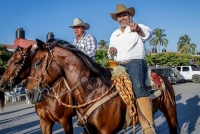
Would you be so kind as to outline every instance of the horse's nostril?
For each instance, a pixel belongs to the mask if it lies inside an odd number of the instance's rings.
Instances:
[[[32,96],[32,94],[30,93],[28,93],[27,96],[30,100]]]

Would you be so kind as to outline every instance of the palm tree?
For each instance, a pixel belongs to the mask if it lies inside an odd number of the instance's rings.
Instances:
[[[194,54],[195,53],[196,45],[197,44],[192,43],[190,44],[191,37],[190,39],[189,37],[186,33],[185,35],[180,37],[179,40],[179,42],[177,44],[177,51],[182,52],[180,53]]]
[[[107,42],[103,40],[100,40],[98,44],[101,45],[97,48],[105,50],[106,49],[107,51],[108,47]]]
[[[163,44],[166,48],[168,44],[168,40],[165,38],[163,37],[166,37],[166,34],[164,34],[164,31],[166,31],[158,28],[156,28],[153,32],[154,37],[149,41],[151,47],[151,45],[152,45],[156,47],[159,45],[159,53],[160,51],[160,46],[162,45],[163,47]]]

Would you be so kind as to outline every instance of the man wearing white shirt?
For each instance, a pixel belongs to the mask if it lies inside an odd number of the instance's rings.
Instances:
[[[110,44],[108,52],[109,52],[110,56],[115,56],[115,60],[118,62],[127,69],[127,71],[133,84],[134,93],[137,99],[137,109],[140,121],[144,134],[155,134],[155,127],[151,105],[152,105],[149,96],[148,92],[146,90],[145,83],[147,71],[147,65],[145,60],[146,56],[145,44],[144,43],[151,38],[152,34],[152,30],[148,27],[142,24],[138,24],[134,22],[133,23],[132,17],[133,17],[135,13],[135,9],[133,7],[129,8],[127,8],[122,4],[118,4],[116,8],[116,13],[111,13],[110,16],[121,25],[120,26],[119,28],[113,32],[110,38]]]

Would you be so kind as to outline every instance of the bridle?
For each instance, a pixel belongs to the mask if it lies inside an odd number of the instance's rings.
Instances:
[[[55,89],[58,85],[60,82],[62,78],[62,77],[60,78],[58,84],[57,82],[56,86],[51,88],[45,81],[44,78],[45,74],[46,76],[47,71],[51,64],[53,60],[53,59],[61,66],[62,66],[56,59],[53,54],[53,50],[51,50],[49,46],[45,46],[47,47],[47,50],[45,52],[45,58],[44,62],[42,66],[42,71],[40,75],[39,73],[39,78],[35,78],[31,76],[27,77],[35,80],[36,80],[36,83],[35,83],[37,87],[43,87],[39,85],[42,84],[43,84],[47,86],[49,88],[38,88],[39,93],[42,94],[46,95],[52,98],[55,98],[55,96],[50,94],[49,89],[53,91],[55,93],[56,93]],[[66,85],[67,82],[64,79],[65,84],[69,90],[66,91],[60,94],[59,97],[60,97],[69,92],[71,92],[76,89],[80,86],[86,82],[88,82],[88,79],[84,79],[84,80],[79,83],[79,84],[72,88],[69,88],[68,84]],[[49,54],[51,57],[49,63],[48,62],[48,58]]]
[[[13,89],[14,82],[19,73],[24,65],[25,62],[29,54],[30,53],[27,53],[25,54],[20,47],[18,49],[23,58],[23,60],[21,64],[18,68],[14,76],[12,77],[10,78],[12,78],[11,81],[11,86],[9,86],[10,88],[9,92],[13,94],[14,94]]]
[[[46,84],[49,88],[48,83],[47,85],[44,81],[44,77],[46,74],[48,69],[51,64],[53,59],[55,59],[57,61],[53,55],[53,51],[52,49],[51,51],[49,47],[46,48],[49,49],[49,50],[46,50],[45,53],[45,57],[44,64],[42,64],[42,71],[39,75],[39,78],[36,78],[31,76],[27,77],[35,80],[36,80],[36,83],[35,83],[37,87],[40,87],[40,84],[45,83],[45,86]],[[41,88],[43,89],[39,88],[38,89],[39,93],[42,94],[43,94],[45,90],[48,90],[45,88]],[[48,56],[50,52],[51,58],[49,64],[48,62]],[[59,64],[61,65],[60,62]]]

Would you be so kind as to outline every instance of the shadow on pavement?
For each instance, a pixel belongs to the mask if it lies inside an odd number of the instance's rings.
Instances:
[[[33,106],[29,106],[31,107],[21,108],[23,109],[14,110],[10,112],[2,113],[0,113],[0,116],[7,115],[5,114],[10,114],[16,112],[18,112],[22,110],[25,110],[33,108]]]
[[[198,104],[200,101],[200,99],[198,95],[195,95],[195,96],[187,100],[186,99],[186,104],[182,103],[177,103],[178,119],[180,128],[186,132],[191,133],[194,131],[195,131],[195,125],[199,122],[197,121],[200,116],[200,106]],[[176,101],[180,100],[182,97],[181,93],[180,95],[179,93],[176,97]]]

